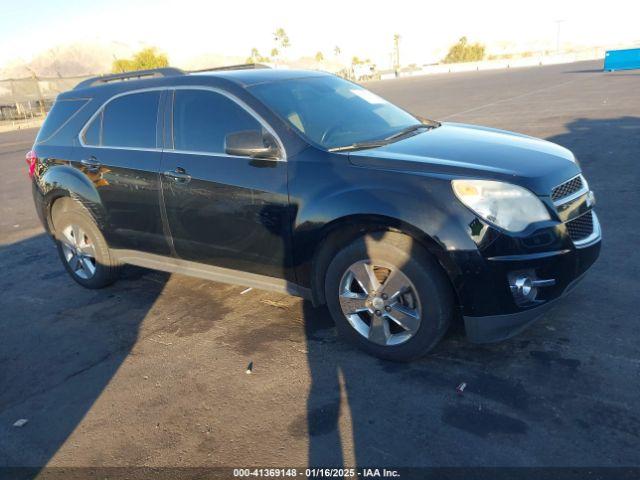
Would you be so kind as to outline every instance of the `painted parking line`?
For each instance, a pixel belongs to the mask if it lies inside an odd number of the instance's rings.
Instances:
[[[514,96],[509,97],[492,102],[468,109],[456,112],[441,118],[446,119],[453,117],[483,109],[492,106],[503,103],[508,102],[540,93],[546,91],[555,89],[573,83],[579,79],[573,79],[568,81],[558,84],[545,87],[521,94]]]

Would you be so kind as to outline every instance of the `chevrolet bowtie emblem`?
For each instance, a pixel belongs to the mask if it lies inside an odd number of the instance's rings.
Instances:
[[[591,208],[592,207],[595,205],[595,196],[593,192],[594,191],[589,191],[586,196],[586,203],[587,207]]]

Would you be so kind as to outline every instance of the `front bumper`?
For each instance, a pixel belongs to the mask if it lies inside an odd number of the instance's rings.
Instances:
[[[474,343],[490,343],[502,341],[512,337],[520,333],[537,320],[560,300],[565,296],[586,276],[586,272],[579,277],[572,281],[558,298],[550,300],[543,304],[517,313],[479,317],[474,317],[464,316],[465,329],[468,340]]]
[[[497,342],[511,337],[519,333],[553,306],[557,300],[569,293],[582,278],[599,256],[601,245],[601,238],[599,237],[580,247],[566,245],[558,250],[530,254],[486,257],[477,254],[472,262],[467,256],[466,270],[461,276],[463,280],[457,289],[460,299],[467,337],[470,341],[480,343]],[[515,272],[530,272],[538,279],[553,279],[555,284],[539,289],[535,301],[525,305],[518,305],[509,286],[508,278]]]

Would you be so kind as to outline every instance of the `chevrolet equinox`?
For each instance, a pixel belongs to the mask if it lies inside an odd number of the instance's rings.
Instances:
[[[37,213],[54,240],[65,268],[75,281],[86,288],[101,288],[114,282],[123,263],[297,295],[311,300],[315,306],[326,304],[341,335],[375,356],[403,361],[421,356],[435,346],[455,319],[463,319],[467,337],[476,342],[500,341],[519,332],[574,286],[599,255],[601,234],[592,193],[574,155],[564,147],[528,136],[479,126],[431,121],[417,117],[354,83],[320,72],[262,69],[237,69],[190,73],[170,68],[91,78],[58,97],[27,156]]]

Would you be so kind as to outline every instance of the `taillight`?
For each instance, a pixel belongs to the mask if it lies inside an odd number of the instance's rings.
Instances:
[[[28,169],[29,177],[32,178],[34,174],[36,165],[38,160],[38,158],[35,152],[36,151],[30,150],[26,155],[25,159],[28,166]]]

